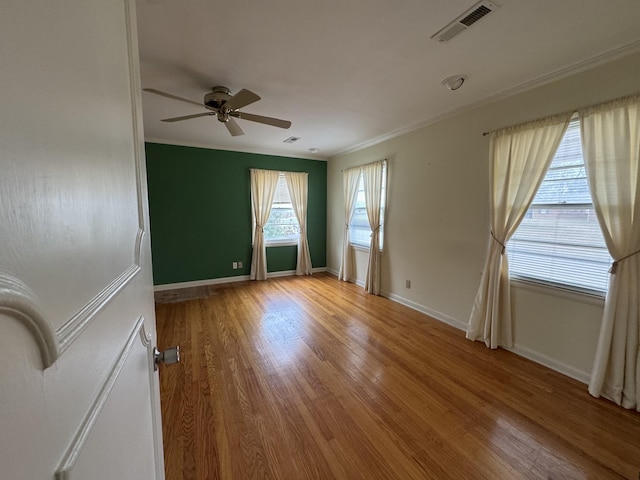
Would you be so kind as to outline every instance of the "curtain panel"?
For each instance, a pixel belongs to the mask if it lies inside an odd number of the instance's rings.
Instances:
[[[344,219],[345,223],[343,233],[342,252],[342,256],[338,279],[347,281],[355,276],[352,254],[350,244],[349,225],[354,215],[358,183],[361,172],[361,167],[348,169],[343,172]]]
[[[384,161],[380,161],[363,166],[362,171],[364,187],[366,211],[371,231],[371,240],[369,250],[368,268],[365,283],[365,290],[370,293],[378,296],[380,292],[380,258],[381,260],[380,247],[381,209],[381,198]]]
[[[264,237],[264,226],[269,218],[277,184],[279,175],[279,171],[251,169],[250,173],[251,179],[251,197],[255,223],[253,248],[250,275],[250,280],[266,280],[267,274],[266,247]]]
[[[572,114],[569,113],[496,131],[490,135],[490,224],[491,228],[487,253],[480,285],[475,298],[469,321],[466,337],[471,340],[483,340],[488,348],[509,347],[513,345],[509,274],[506,244],[517,228],[534,198],[567,128]]]
[[[293,209],[299,224],[300,232],[299,236],[297,254],[296,275],[311,275],[312,271],[312,266],[307,235],[307,216],[308,194],[308,173],[304,172],[285,172],[285,177]]]
[[[580,111],[583,148],[588,181],[595,209],[607,247],[614,261],[611,270],[602,323],[588,391],[595,397],[604,396],[626,408],[640,410],[640,355],[639,346],[640,324],[640,95],[635,95]]]

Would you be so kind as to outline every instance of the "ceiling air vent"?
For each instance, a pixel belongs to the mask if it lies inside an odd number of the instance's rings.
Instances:
[[[456,36],[499,7],[495,3],[486,1],[480,1],[431,37],[432,39],[436,39],[440,42],[445,42]]]
[[[301,139],[299,138],[301,137],[290,136],[282,142],[290,144],[295,142]]]

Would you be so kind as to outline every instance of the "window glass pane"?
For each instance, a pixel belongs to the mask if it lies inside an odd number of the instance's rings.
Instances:
[[[368,247],[370,244],[370,238],[371,232],[366,211],[364,188],[364,182],[362,172],[359,177],[353,217],[350,224],[350,243]]]
[[[508,245],[510,274],[514,277],[602,292],[606,291],[609,276],[608,271],[612,260],[607,250],[590,197],[583,160],[580,139],[579,121],[573,119],[532,205]]]
[[[572,121],[561,143],[543,182],[533,201],[532,205],[545,204],[588,204],[592,203],[588,187],[585,167],[583,162],[579,122],[577,119]]]
[[[361,173],[358,183],[358,188],[354,213],[353,218],[350,224],[350,242],[360,246],[369,247],[371,242],[371,231],[366,210],[363,175]],[[384,235],[384,224],[386,200],[386,179],[387,165],[385,161],[383,165],[382,178],[381,201],[381,218],[382,226],[380,230],[380,249],[383,249]]]
[[[362,245],[369,246],[371,238],[371,230],[366,212],[366,208],[362,207],[360,208],[356,208],[350,227],[350,242]]]
[[[269,219],[265,225],[264,230],[265,241],[268,243],[281,242],[297,242],[299,235],[299,225],[292,207],[289,194],[284,175],[280,174]]]
[[[534,200],[533,205],[540,204],[556,204],[560,203],[569,204],[587,204],[591,203],[591,199],[586,177],[585,167],[572,167],[567,169],[552,170],[550,169],[545,180],[538,191]]]
[[[531,208],[508,245],[510,270],[514,275],[560,284],[565,284],[592,290],[602,291],[606,290],[611,259],[604,243],[593,206],[582,208],[551,208],[545,209]]]

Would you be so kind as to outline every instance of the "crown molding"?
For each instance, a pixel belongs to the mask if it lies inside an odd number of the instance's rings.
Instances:
[[[172,139],[168,139],[153,137],[146,137],[144,142],[189,147],[200,148],[212,150],[237,152],[242,153],[246,153],[284,157],[295,159],[303,159],[321,161],[327,162],[328,158],[323,156],[313,155],[295,154],[291,152],[256,148],[234,148],[215,146],[217,145],[195,142],[188,142]]]
[[[550,73],[539,76],[533,79],[490,95],[480,100],[427,119],[403,127],[339,151],[330,157],[331,159],[361,150],[409,133],[469,111],[510,97],[591,69],[633,54],[640,51],[640,41],[636,41],[618,48],[563,67]]]

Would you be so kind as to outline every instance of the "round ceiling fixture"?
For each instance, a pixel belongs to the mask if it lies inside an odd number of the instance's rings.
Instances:
[[[312,153],[317,153],[319,150],[319,148],[315,147],[311,148],[309,148],[309,151]]]
[[[444,79],[441,83],[448,89],[452,91],[457,90],[462,87],[467,77],[462,75],[455,75]]]

